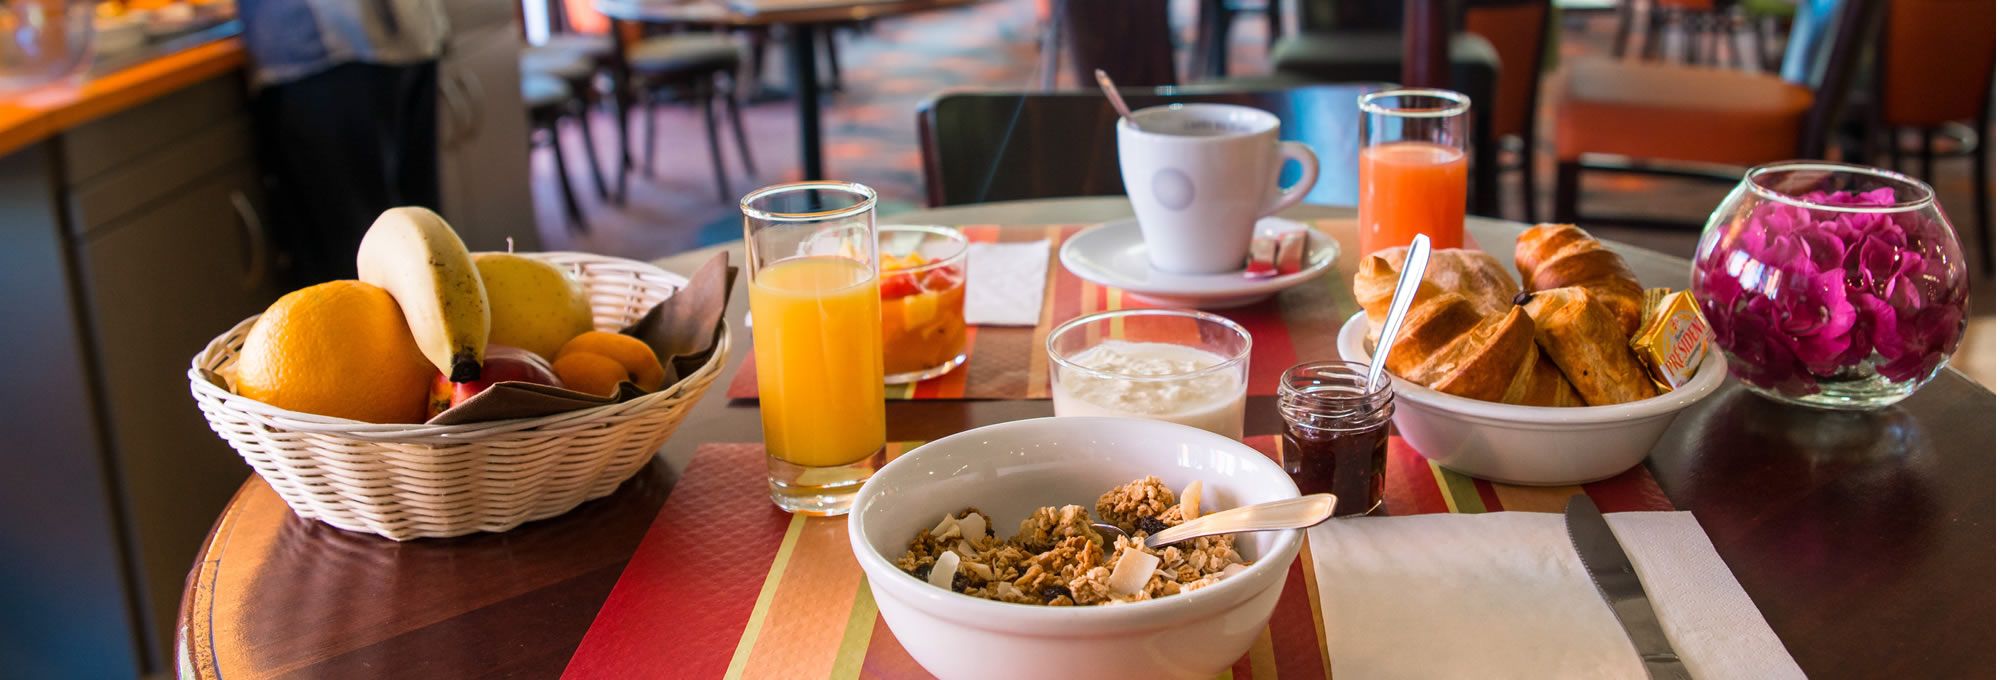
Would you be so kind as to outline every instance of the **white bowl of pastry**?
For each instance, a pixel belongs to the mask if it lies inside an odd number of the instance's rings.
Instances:
[[[1654,397],[1608,406],[1531,406],[1479,400],[1448,394],[1390,375],[1396,393],[1393,419],[1401,436],[1420,453],[1441,466],[1476,477],[1511,484],[1545,486],[1579,484],[1614,477],[1644,460],[1681,410],[1701,400],[1721,385],[1727,370],[1720,355],[1711,351],[1689,383]],[[1343,360],[1368,362],[1368,319],[1358,312],[1342,327],[1337,343]]]
[[[1396,394],[1394,420],[1401,436],[1422,454],[1443,467],[1492,481],[1528,485],[1570,485],[1612,478],[1644,460],[1681,410],[1708,396],[1722,383],[1727,370],[1719,353],[1708,350],[1691,377],[1673,389],[1662,389],[1630,350],[1630,338],[1648,315],[1645,291],[1621,259],[1579,229],[1568,225],[1541,225],[1525,232],[1517,244],[1515,266],[1535,292],[1517,297],[1520,287],[1496,259],[1478,250],[1437,250],[1386,365]],[[1368,362],[1374,345],[1372,317],[1384,316],[1402,253],[1387,251],[1364,258],[1355,280],[1355,296],[1364,309],[1343,325],[1336,344],[1343,360]]]

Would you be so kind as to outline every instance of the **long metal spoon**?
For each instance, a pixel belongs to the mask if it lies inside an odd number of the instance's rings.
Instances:
[[[1095,69],[1095,79],[1117,112],[1135,129],[1142,129],[1132,112],[1118,91],[1116,85],[1103,69]]]
[[[1431,253],[1430,240],[1426,235],[1417,234],[1411,243],[1392,297],[1392,302],[1378,337],[1377,344],[1371,360],[1366,386],[1371,392],[1381,378],[1390,349],[1399,333],[1401,326],[1419,287]]]
[[[1320,524],[1332,516],[1336,500],[1333,494],[1321,493],[1299,497],[1244,506],[1203,516],[1147,536],[1143,542],[1147,548],[1156,548],[1199,537],[1247,532],[1306,528]],[[1108,537],[1129,536],[1121,528],[1107,524],[1093,523],[1093,527]]]

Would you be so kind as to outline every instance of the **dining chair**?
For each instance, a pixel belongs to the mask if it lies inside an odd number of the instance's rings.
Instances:
[[[1995,3],[1991,0],[1896,0],[1888,5],[1877,52],[1875,85],[1870,98],[1869,159],[1872,163],[1875,138],[1886,135],[1889,167],[1900,171],[1904,163],[1902,141],[1907,131],[1917,132],[1918,175],[1927,182],[1935,183],[1933,145],[1948,124],[1969,137],[1975,217],[1984,271],[1993,272],[1992,176],[1987,162],[1990,145],[1987,133],[1993,117],[1995,37]]]
[[[1472,0],[1464,12],[1464,32],[1487,39],[1499,59],[1499,73],[1495,85],[1489,134],[1495,140],[1491,147],[1499,148],[1505,140],[1513,140],[1516,151],[1513,164],[1503,166],[1497,158],[1493,161],[1494,171],[1511,170],[1518,173],[1518,199],[1524,220],[1531,222],[1536,214],[1536,159],[1540,150],[1536,124],[1540,101],[1542,76],[1549,51],[1549,41],[1555,21],[1550,0]]]
[[[1879,17],[1883,0],[1822,0],[1808,3],[1787,44],[1786,69],[1779,75],[1718,68],[1587,58],[1573,60],[1558,71],[1554,106],[1558,169],[1554,194],[1554,219],[1561,222],[1611,221],[1629,225],[1682,227],[1685,223],[1628,216],[1587,218],[1580,213],[1578,194],[1583,170],[1681,176],[1733,182],[1741,178],[1740,170],[1706,171],[1690,165],[1741,167],[1791,158],[1823,158],[1845,102],[1856,64],[1873,32],[1870,22]]]
[[[1101,69],[1121,86],[1169,86],[1178,83],[1174,62],[1174,47],[1167,3],[1157,0],[1055,0],[1043,41],[1059,48],[1043,54],[1044,89],[1053,87],[1054,65],[1061,61],[1063,52],[1067,52],[1076,87],[1095,87],[1094,70]]]
[[[554,161],[554,169],[570,228],[579,233],[589,231],[588,224],[578,201],[569,175],[559,128],[561,121],[567,118],[576,118],[580,127],[587,131],[588,127],[581,102],[565,79],[548,74],[524,73],[519,85],[530,123],[530,148],[544,143],[551,149]],[[537,136],[543,137],[544,142],[536,142]]]
[[[1117,114],[1098,91],[1040,92],[957,90],[936,95],[920,104],[916,114],[928,205],[933,207],[1004,200],[1122,194],[1114,124]],[[1353,206],[1356,202],[1358,97],[1390,86],[1379,83],[1311,84],[1294,87],[1245,87],[1228,83],[1207,83],[1179,87],[1121,88],[1121,93],[1133,108],[1176,103],[1207,102],[1249,106],[1274,112],[1281,121],[1280,137],[1305,143],[1319,158],[1321,174],[1305,200],[1311,203]],[[1285,182],[1297,171],[1287,169]]]
[[[1283,0],[1265,0],[1258,2],[1247,0],[1198,0],[1195,41],[1190,50],[1187,73],[1206,78],[1222,78],[1228,75],[1230,36],[1236,20],[1244,14],[1260,14],[1267,26],[1267,46],[1274,45],[1281,36],[1283,25]]]
[[[519,64],[524,80],[539,77],[555,78],[565,84],[564,93],[565,99],[573,99],[575,123],[585,143],[584,154],[599,199],[608,202],[612,199],[596,154],[596,145],[588,112],[601,102],[595,81],[602,68],[602,63],[589,53],[561,47],[531,46],[522,51]]]
[[[728,117],[740,159],[748,176],[756,173],[740,112],[742,52],[735,40],[725,34],[688,32],[649,36],[632,43],[625,54],[634,93],[643,103],[643,172],[651,177],[656,171],[658,106],[671,99],[687,99],[702,113],[709,154],[719,199],[726,203],[734,199],[720,142],[715,108],[719,100]]]
[[[1373,28],[1383,23],[1402,20],[1400,9],[1375,3],[1354,3],[1347,0],[1301,0],[1299,33],[1282,38],[1272,50],[1273,75],[1294,82],[1405,82],[1405,37],[1401,29]],[[1469,213],[1496,217],[1500,214],[1497,111],[1501,106],[1502,55],[1486,37],[1466,32],[1446,31],[1447,87],[1471,97],[1471,173],[1467,199]],[[1517,25],[1511,20],[1521,15],[1502,13],[1492,15],[1487,25],[1506,26],[1508,31],[1529,31],[1535,44],[1547,41],[1548,21],[1535,26]],[[1499,11],[1521,3],[1537,4],[1544,14],[1549,0],[1482,0],[1479,4]],[[1462,25],[1468,14],[1463,6],[1445,18],[1448,24]],[[1514,72],[1521,75],[1539,73],[1540,56],[1536,56],[1534,69]],[[1507,41],[1511,48],[1519,36],[1510,33]],[[1537,92],[1516,87],[1515,91],[1533,95]],[[1515,109],[1511,100],[1504,105]]]

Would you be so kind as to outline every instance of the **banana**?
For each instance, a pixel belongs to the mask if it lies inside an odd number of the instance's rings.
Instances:
[[[440,216],[422,207],[396,207],[383,212],[365,234],[357,253],[357,269],[361,281],[387,289],[399,305],[422,354],[454,383],[478,380],[490,330],[490,308],[483,281],[461,239]]]

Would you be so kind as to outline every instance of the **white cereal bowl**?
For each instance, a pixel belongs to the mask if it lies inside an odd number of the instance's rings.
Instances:
[[[996,536],[1008,537],[1035,507],[1074,504],[1091,507],[1102,492],[1151,473],[1176,490],[1196,479],[1203,480],[1203,507],[1220,509],[1299,496],[1297,488],[1278,464],[1240,442],[1187,426],[1157,421],[1117,418],[1070,417],[1022,420],[979,428],[928,443],[882,467],[860,490],[848,521],[849,540],[885,622],[905,649],[928,671],[947,680],[982,678],[1212,678],[1243,655],[1266,626],[1303,539],[1300,529],[1238,535],[1238,548],[1253,565],[1218,584],[1192,592],[1141,602],[1093,607],[1048,607],[983,600],[934,587],[893,566],[917,531],[932,527],[944,514],[975,506],[991,518]]]
[[[1488,402],[1444,394],[1390,375],[1396,393],[1393,419],[1400,435],[1420,453],[1439,465],[1475,477],[1510,484],[1544,486],[1579,484],[1611,478],[1644,460],[1681,410],[1705,398],[1722,384],[1726,371],[1722,356],[1711,350],[1690,382],[1666,394],[1625,404],[1579,407],[1537,407]],[[1366,341],[1369,324],[1364,313],[1356,313],[1342,327],[1336,344],[1343,360],[1367,363],[1370,359]]]

